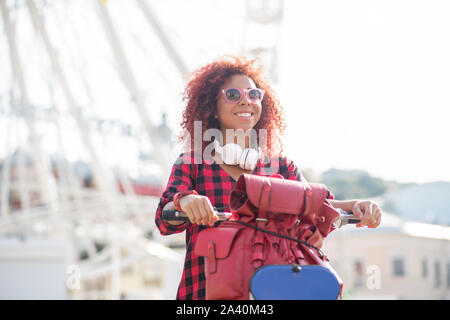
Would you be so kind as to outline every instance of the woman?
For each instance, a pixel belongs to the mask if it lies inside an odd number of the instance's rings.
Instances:
[[[167,235],[186,231],[186,255],[183,273],[176,299],[205,299],[205,278],[203,257],[196,256],[193,251],[198,234],[203,229],[214,226],[218,219],[213,207],[228,209],[230,194],[239,176],[243,173],[262,175],[280,174],[287,179],[303,180],[301,172],[292,161],[281,155],[282,151],[281,135],[285,126],[282,110],[274,92],[255,65],[255,61],[237,57],[224,57],[197,70],[186,86],[185,95],[187,102],[183,115],[181,138],[186,141],[186,152],[181,154],[173,166],[167,187],[163,193],[156,214],[156,224],[162,234]],[[352,200],[343,201],[333,200],[333,196],[329,194],[330,202],[334,207],[353,212],[361,221],[357,226],[377,227],[381,221],[381,211],[378,205],[372,201]],[[242,150],[252,150],[255,138],[260,148],[254,163],[247,164],[248,157],[240,156],[231,152],[224,156],[225,145],[239,145]],[[176,208],[186,213],[190,222],[168,222],[161,219],[161,211]],[[208,130],[216,129],[216,145],[206,138]],[[226,161],[230,154],[233,162]],[[248,135],[251,130],[254,135]]]

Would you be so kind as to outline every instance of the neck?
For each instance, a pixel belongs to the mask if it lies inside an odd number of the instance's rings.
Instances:
[[[228,135],[226,129],[222,129],[223,145],[230,143],[234,143],[239,145],[242,149],[250,148],[251,146],[251,142],[250,144],[251,138],[251,131],[249,130],[245,131],[241,129],[235,130],[228,130]]]

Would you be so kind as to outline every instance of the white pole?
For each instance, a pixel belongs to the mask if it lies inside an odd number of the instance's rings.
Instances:
[[[2,175],[1,190],[1,204],[0,217],[3,219],[7,219],[9,212],[10,182],[11,158],[11,154],[9,154],[9,150],[11,137],[11,121],[7,121],[6,126],[6,135],[5,133],[6,138],[5,149],[6,150],[5,159],[3,165]]]
[[[189,73],[189,69],[184,61],[178,53],[174,46],[171,42],[169,38],[165,33],[160,22],[157,18],[153,13],[153,10],[147,1],[137,0],[136,2],[145,16],[148,22],[163,45],[167,52],[170,57],[174,63],[178,70],[182,79],[186,79]]]
[[[43,161],[43,153],[40,144],[40,136],[35,127],[34,119],[28,115],[27,109],[30,105],[27,87],[25,81],[22,67],[22,63],[18,51],[16,41],[13,32],[13,27],[9,16],[9,12],[5,1],[0,1],[0,5],[1,9],[7,37],[9,44],[10,55],[13,74],[19,86],[21,97],[22,114],[28,128],[29,138],[32,149],[31,154],[39,185],[40,185],[41,199],[43,203],[48,204],[53,208],[57,208],[57,198],[56,183],[51,171],[50,163],[46,161]]]
[[[87,126],[79,110],[72,94],[67,80],[59,63],[56,52],[49,40],[42,17],[38,11],[33,0],[27,0],[28,7],[33,25],[41,36],[50,59],[51,63],[68,104],[70,112],[75,119],[79,128],[81,138],[90,156],[91,160],[92,168],[94,175],[98,182],[99,187],[103,192],[105,196],[109,197],[115,194],[117,190],[114,179],[110,171],[103,169],[92,141],[89,135]]]
[[[111,261],[112,265],[111,274],[111,299],[115,300],[119,300],[121,296],[121,271],[120,266],[121,260],[120,251],[121,243],[120,245],[119,223],[120,219],[116,216],[112,225],[110,244],[111,242]]]
[[[107,5],[100,0],[96,1],[99,14],[114,55],[118,66],[123,83],[128,90],[146,131],[153,146],[156,150],[159,144],[168,142],[166,141],[159,141],[157,131],[154,127],[150,119],[141,90],[139,88],[136,81],[122,45],[107,9]],[[168,164],[168,156],[162,152],[155,150],[153,154],[162,171],[164,176],[168,175],[166,171],[169,169]]]
[[[31,205],[30,204],[30,184],[29,184],[32,180],[28,178],[28,168],[26,164],[26,149],[22,146],[20,142],[21,138],[20,131],[20,123],[18,123],[16,127],[18,143],[17,154],[16,166],[18,175],[18,182],[16,185],[19,189],[20,200],[21,204],[21,210],[29,210]],[[31,190],[33,190],[34,185],[31,185]]]

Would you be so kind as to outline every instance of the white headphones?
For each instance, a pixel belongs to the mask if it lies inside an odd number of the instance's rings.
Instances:
[[[232,143],[229,143],[222,147],[217,140],[214,140],[214,147],[216,151],[220,156],[224,163],[228,165],[239,165],[242,169],[249,170],[254,170],[259,159],[261,155],[261,149],[256,150],[251,148],[247,148],[243,151],[240,145]]]

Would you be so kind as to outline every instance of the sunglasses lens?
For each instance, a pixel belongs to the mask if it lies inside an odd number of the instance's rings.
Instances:
[[[236,89],[228,89],[225,91],[225,95],[228,100],[234,102],[239,101],[241,96],[240,92]]]
[[[260,101],[262,97],[262,95],[260,91],[256,89],[251,89],[249,92],[249,98],[252,100],[256,101]]]

